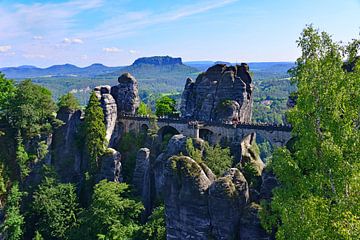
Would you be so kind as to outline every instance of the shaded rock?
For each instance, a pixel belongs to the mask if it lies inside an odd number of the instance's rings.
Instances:
[[[260,197],[261,199],[270,200],[272,197],[273,196],[272,191],[275,187],[279,186],[279,183],[275,176],[273,172],[265,170],[263,173],[262,178],[262,183],[260,191]]]
[[[104,118],[106,129],[106,139],[111,147],[114,140],[112,139],[116,138],[116,135],[113,136],[114,130],[116,125],[117,115],[117,106],[115,100],[111,94],[110,95],[111,87],[107,85],[103,86],[99,86],[94,88],[94,91],[100,101],[104,114]]]
[[[138,83],[136,79],[129,73],[123,73],[118,79],[119,84],[116,86],[111,87],[111,94],[114,98],[116,102],[117,106],[117,109],[118,113],[136,114],[135,113],[140,104],[140,99],[138,93]]]
[[[58,119],[64,122],[64,125],[54,130],[52,141],[52,157],[51,162],[59,176],[62,182],[78,182],[80,179],[82,174],[82,170],[85,166],[83,158],[83,152],[80,146],[80,142],[79,135],[82,122],[81,119],[82,112],[80,110],[76,111],[71,110],[66,108],[61,108],[57,114],[57,119]]]
[[[247,182],[245,178],[239,170],[235,168],[232,168],[223,176],[214,181],[209,190],[209,210],[211,219],[212,231],[212,236],[216,239],[238,239],[239,235],[238,229],[240,225],[240,220],[242,215],[243,209],[246,205],[249,199],[249,190]]]
[[[218,121],[227,122],[231,121],[250,122],[251,120],[253,101],[253,88],[254,88],[247,64],[243,64],[234,66],[227,66],[224,64],[216,64],[208,69],[205,73],[201,73],[197,78],[195,82],[190,79],[187,79],[182,97],[180,109],[182,117],[190,118],[205,121]]]
[[[101,158],[101,166],[99,176],[99,181],[103,179],[106,179],[110,181],[119,182],[121,181],[121,154],[117,151],[111,148],[107,148],[106,152]]]
[[[251,203],[244,209],[242,217],[240,222],[239,235],[239,240],[270,240],[271,238],[261,226],[258,216],[260,208],[259,204]]]
[[[166,166],[165,179],[164,197],[166,217],[167,235],[167,239],[202,239],[207,240],[211,233],[211,225],[208,202],[208,189],[212,183],[199,164],[189,157],[185,156],[175,156],[170,158]]]
[[[253,166],[256,171],[257,176],[261,176],[264,168],[265,166],[264,162],[261,160],[260,155],[259,149],[256,144],[256,133],[252,133],[247,136],[242,140],[241,145],[242,157],[242,161],[241,159],[242,164],[250,164]]]
[[[152,163],[152,169],[154,176],[154,181],[156,192],[157,197],[159,197],[163,196],[163,193],[165,181],[165,173],[164,175],[165,168],[169,158],[175,155],[180,155],[178,154],[183,153],[185,155],[187,154],[186,147],[186,143],[187,137],[183,135],[179,134],[181,135],[175,135],[170,139],[165,151],[158,156]]]
[[[136,159],[136,164],[133,175],[133,182],[136,192],[140,195],[142,195],[143,191],[143,187],[144,188],[146,184],[143,182],[146,182],[145,175],[145,174],[148,170],[150,166],[150,150],[147,148],[142,148],[138,151]]]

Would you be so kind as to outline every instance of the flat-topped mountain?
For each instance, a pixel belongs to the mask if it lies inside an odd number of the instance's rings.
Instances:
[[[140,58],[134,61],[135,62],[131,65],[135,65],[148,64],[155,65],[168,65],[183,64],[181,58],[175,58],[168,56],[154,56],[152,57],[146,57]]]

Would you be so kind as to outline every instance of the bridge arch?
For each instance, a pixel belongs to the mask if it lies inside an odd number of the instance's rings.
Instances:
[[[168,137],[169,139],[174,135],[180,134],[180,132],[175,128],[169,125],[168,125],[166,126],[161,127],[158,131],[158,137],[161,142],[167,139]]]
[[[211,144],[215,143],[214,142],[214,132],[209,129],[205,128],[200,128],[199,131],[199,137],[204,140],[210,143]]]

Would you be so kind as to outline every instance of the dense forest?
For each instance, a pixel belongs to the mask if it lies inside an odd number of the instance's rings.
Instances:
[[[140,95],[143,101],[137,111],[142,115],[151,115],[152,125],[146,132],[123,134],[117,148],[122,156],[122,178],[118,181],[110,181],[100,175],[103,160],[112,153],[107,144],[103,110],[94,91],[90,93],[86,106],[82,106],[74,94],[64,92],[54,100],[51,91],[40,85],[47,85],[37,80],[13,81],[0,74],[0,208],[1,238],[10,240],[35,239],[166,239],[167,230],[164,200],[160,198],[153,202],[151,212],[146,214],[146,207],[135,189],[133,181],[138,150],[146,146],[159,153],[164,153],[172,135],[164,136],[159,143],[157,132],[157,116],[177,113],[176,93],[169,91],[170,82],[163,82],[164,89],[150,81]],[[358,59],[360,40],[354,40],[346,45],[335,42],[328,34],[308,25],[298,40],[301,55],[289,73],[283,71],[262,77],[260,71],[255,83],[256,87],[254,117],[256,121],[274,122],[282,123],[285,119],[284,113],[289,93],[296,90],[296,105],[286,113],[286,119],[293,126],[292,134],[293,138],[284,148],[277,148],[272,156],[266,155],[266,173],[273,173],[279,183],[273,190],[271,199],[263,200],[258,206],[260,220],[270,239],[357,239],[360,234],[360,129],[360,63]],[[225,173],[231,166],[243,174],[250,189],[257,190],[261,176],[256,166],[244,162],[234,163],[234,157],[227,146],[211,145],[205,141],[200,151],[197,139],[186,139],[186,148],[177,155],[168,157],[174,171],[193,170],[188,172],[188,176],[200,175],[195,170],[198,165],[213,172],[216,179],[226,182]],[[54,151],[47,140],[65,124],[59,117],[65,112],[74,113],[81,109],[84,115],[74,144],[88,160],[79,181],[64,181],[69,159],[61,159],[61,164],[53,165],[50,159]],[[154,94],[154,89],[163,89],[165,94]],[[250,151],[260,153],[255,144]],[[148,66],[144,71],[149,72],[152,67]],[[217,239],[210,234],[207,239]],[[190,73],[189,67],[181,67]]]

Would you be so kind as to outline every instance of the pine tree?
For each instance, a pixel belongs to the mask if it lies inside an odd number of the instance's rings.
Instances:
[[[19,191],[19,187],[17,183],[14,183],[7,198],[7,201],[5,209],[5,220],[3,224],[1,226],[1,231],[5,240],[18,240],[22,239],[24,222],[24,217],[20,214],[21,199],[24,194],[23,192]]]
[[[293,134],[296,138],[296,142],[291,152],[286,149],[278,149],[274,155],[272,166],[281,186],[273,191],[274,197],[268,208],[263,202],[262,223],[269,231],[273,228],[277,229],[276,235],[277,239],[357,239],[360,235],[360,210],[359,206],[360,198],[360,133],[359,129],[360,111],[360,63],[355,64],[351,72],[344,68],[344,57],[349,62],[353,62],[359,48],[360,42],[356,40],[346,47],[334,42],[328,34],[317,30],[310,26],[303,31],[298,43],[303,55],[297,60],[295,68],[291,72],[293,82],[297,84],[298,90],[298,97],[296,106],[288,113],[288,118],[293,127]]]
[[[87,106],[85,112],[85,121],[84,128],[85,138],[85,142],[90,159],[90,169],[92,173],[96,173],[100,165],[100,158],[105,151],[106,137],[106,130],[104,122],[104,115],[103,110],[100,105],[100,103],[94,92],[92,92]]]

